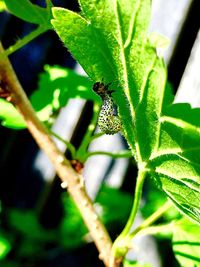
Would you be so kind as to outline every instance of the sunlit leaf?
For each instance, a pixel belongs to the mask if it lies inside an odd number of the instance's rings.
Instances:
[[[61,108],[67,105],[69,99],[74,98],[79,98],[99,102],[100,100],[96,94],[91,90],[92,85],[91,81],[87,78],[83,76],[79,75],[73,71],[69,69],[57,66],[52,67],[47,65],[45,68],[45,72],[41,74],[38,85],[38,89],[31,95],[30,100],[40,120],[44,122],[48,122],[53,115],[58,113]],[[25,123],[22,117],[12,104],[0,98],[0,118],[2,121],[1,123],[3,126],[15,129],[22,129],[26,127]]]
[[[3,0],[0,0],[0,12],[7,10],[6,6]]]
[[[113,82],[113,89],[115,89],[114,98],[118,106],[119,113],[123,122],[124,132],[128,140],[131,144],[133,151],[134,149],[133,119],[130,112],[134,112],[127,103],[127,100],[133,100],[136,105],[139,99],[139,87],[141,86],[143,74],[136,66],[136,62],[140,64],[141,68],[147,69],[152,63],[152,59],[149,60],[148,54],[144,48],[146,44],[144,40],[148,25],[150,16],[150,0],[136,1],[85,1],[80,1],[82,12],[82,16],[68,10],[60,8],[53,8],[53,14],[54,18],[51,22],[61,39],[73,55],[79,62],[94,82],[104,79],[104,83]],[[140,53],[139,48],[142,48],[142,53],[144,58],[140,60]],[[133,83],[137,78],[138,84]],[[135,91],[134,98],[133,98],[133,91]],[[138,37],[133,40],[133,36]],[[144,42],[144,46],[140,44]]]
[[[22,117],[12,104],[3,99],[0,99],[0,119],[2,120],[1,124],[6,127],[11,128],[18,129],[22,129],[26,127],[25,123]]]
[[[200,159],[199,155],[200,149],[200,131],[198,115],[199,115],[200,111],[199,109],[193,109],[187,104],[174,104],[165,109],[165,114],[161,118],[162,122],[161,127],[159,146],[151,161],[150,165],[152,170],[152,175],[156,180],[157,184],[167,195],[179,209],[182,212],[200,224]]]
[[[50,115],[54,113],[57,109],[57,112],[61,107],[65,106],[70,98],[78,98],[90,100],[95,101],[99,101],[99,100],[95,93],[91,90],[92,84],[86,77],[79,75],[73,71],[69,69],[57,66],[52,67],[47,65],[45,68],[45,72],[40,75],[39,83],[38,88],[32,95],[30,99],[32,104],[34,108],[40,115],[40,119],[44,121],[49,119]]]
[[[140,168],[145,166],[147,171],[159,187],[173,202],[178,209],[195,221],[200,222],[200,159],[199,155],[200,131],[198,123],[199,119],[199,110],[192,110],[186,105],[170,105],[172,98],[166,83],[167,75],[165,64],[158,54],[157,48],[162,48],[166,41],[160,35],[148,34],[151,0],[102,1],[80,0],[82,12],[78,14],[62,8],[53,8],[53,17],[52,24],[61,39],[89,76],[95,81],[114,82],[111,86],[115,91],[113,98],[117,105],[123,126],[123,133]]]
[[[200,229],[199,225],[193,223],[185,219],[182,219],[175,224],[173,231],[173,250],[177,259],[182,267],[196,267],[200,266]]]
[[[148,37],[151,44],[158,49],[166,50],[168,47],[170,43],[169,39],[167,37],[163,36],[160,34],[153,32],[152,31],[149,35],[149,37]]]

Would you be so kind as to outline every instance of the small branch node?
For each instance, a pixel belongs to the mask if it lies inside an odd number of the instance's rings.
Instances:
[[[64,156],[60,155],[57,160],[59,164],[60,163],[63,163],[65,160]]]
[[[67,181],[65,181],[61,183],[61,187],[64,189],[68,187],[68,185]]]
[[[96,230],[99,229],[99,225],[96,223],[94,226]]]
[[[98,218],[97,214],[94,214],[94,219],[95,221],[99,219]]]
[[[88,206],[88,201],[86,200],[83,201],[83,206],[86,207]]]
[[[104,254],[102,253],[99,254],[99,259],[102,260],[104,259]]]
[[[79,175],[77,180],[78,186],[80,189],[84,187],[85,185],[83,176]]]

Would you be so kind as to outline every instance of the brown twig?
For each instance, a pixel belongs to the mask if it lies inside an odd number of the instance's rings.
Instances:
[[[23,116],[28,129],[39,146],[46,154],[52,162],[57,173],[65,186],[67,183],[67,189],[79,209],[87,227],[95,243],[100,254],[100,258],[107,267],[114,267],[118,266],[112,256],[112,242],[104,226],[99,219],[92,204],[92,203],[85,190],[82,176],[77,173],[72,167],[70,163],[59,150],[53,140],[47,128],[39,121],[26,95],[21,86],[9,61],[7,57],[2,57],[0,60],[0,78],[1,84],[6,84],[6,90],[10,92],[11,101]],[[3,48],[0,42],[0,53],[3,52]]]

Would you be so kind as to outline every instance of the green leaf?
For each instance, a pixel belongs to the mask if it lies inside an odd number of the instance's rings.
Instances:
[[[145,263],[141,263],[134,261],[128,260],[124,260],[123,265],[123,267],[152,267],[152,265]]]
[[[152,175],[156,181],[158,187],[164,191],[167,195],[179,209],[183,213],[199,223],[200,221],[200,208],[199,204],[200,198],[199,174],[200,168],[193,165],[189,162],[187,158],[183,159],[181,156],[168,154],[160,157],[152,161],[151,166],[155,168],[155,172],[152,171]]]
[[[113,230],[113,228],[117,225],[121,227],[126,223],[132,203],[132,199],[130,195],[126,193],[120,191],[119,189],[110,187],[105,185],[103,185],[96,199],[95,204],[97,206],[98,206],[101,212],[100,216],[101,216],[102,221],[106,224],[107,227]]]
[[[174,104],[164,110],[166,115],[161,117],[162,122],[161,126],[160,143],[157,151],[152,159],[150,164],[152,172],[151,173],[158,185],[167,195],[179,209],[182,212],[200,224],[200,159],[199,155],[200,149],[200,134],[199,119],[200,109],[193,109],[187,104]]]
[[[166,194],[164,194],[164,192],[158,189],[156,184],[154,183],[152,179],[148,179],[150,180],[146,181],[145,188],[145,195],[146,193],[145,201],[141,208],[141,212],[144,218],[148,218],[150,216],[160,208],[163,206],[166,201]],[[171,207],[170,209],[165,212],[162,216],[162,223],[165,223],[179,218],[182,217],[179,212],[175,207]]]
[[[155,60],[149,73],[146,81],[143,93],[143,97],[138,105],[136,116],[136,133],[139,147],[138,151],[139,159],[140,161],[147,162],[151,156],[152,153],[158,148],[159,144],[160,130],[160,126],[161,122],[159,120],[161,115],[162,109],[162,103],[164,98],[164,94],[166,81],[166,72],[164,64],[162,60],[156,57]]]
[[[73,249],[79,247],[85,243],[86,241],[85,237],[88,232],[88,231],[85,225],[78,209],[71,198],[64,193],[63,196],[63,202],[65,214],[64,214],[60,227],[60,235],[61,237],[59,241],[61,245],[68,249]]]
[[[6,10],[7,10],[6,7],[6,6],[3,0],[0,0],[0,12],[2,12]]]
[[[200,229],[199,225],[193,223],[185,219],[181,219],[175,223],[173,231],[173,250],[176,257],[182,267],[195,267],[200,266]]]
[[[143,54],[144,56],[149,57],[145,52],[144,47],[146,43],[144,39],[149,21],[150,13],[150,0],[120,1],[106,1],[80,1],[82,12],[82,16],[68,10],[60,8],[53,8],[53,18],[52,23],[56,31],[64,43],[94,82],[104,80],[105,83],[112,82],[116,92],[114,96],[123,125],[124,129],[124,133],[129,142],[133,151],[135,150],[134,143],[133,120],[131,113],[135,113],[131,105],[131,111],[126,101],[132,99],[135,104],[139,99],[139,88],[143,81],[143,77],[144,73],[138,72],[135,66],[136,62],[140,64],[142,68],[149,69],[149,64],[152,65],[152,59],[148,60],[140,59],[139,55]],[[137,83],[133,83],[137,78]],[[136,69],[137,75],[134,73]],[[142,44],[142,52],[141,49],[141,42]],[[132,38],[134,35],[135,39]]]
[[[52,230],[53,231],[43,229],[38,220],[36,214],[32,211],[31,210],[27,211],[13,210],[15,209],[9,211],[9,217],[10,227],[11,227],[20,233],[26,238],[31,240],[40,241],[55,241],[57,238],[57,234],[56,232]]]
[[[166,50],[168,47],[170,43],[169,39],[164,36],[163,36],[160,34],[153,32],[151,34],[150,32],[148,39],[149,37],[149,40],[153,47],[156,47],[158,49]]]
[[[65,106],[70,98],[80,98],[95,101],[99,101],[99,99],[94,92],[90,90],[92,85],[88,78],[79,75],[73,71],[69,69],[56,66],[51,67],[47,65],[45,67],[45,72],[41,74],[39,80],[38,89],[34,92],[30,98],[31,102],[39,117],[43,121],[47,121],[52,114],[57,111],[62,107]]]
[[[3,260],[1,263],[3,267],[20,267],[22,266],[18,263],[11,261],[13,260],[9,260],[5,259],[7,260]]]
[[[58,113],[61,108],[66,105],[70,98],[80,98],[93,101],[99,102],[100,100],[96,94],[92,91],[90,89],[92,85],[90,81],[86,77],[78,75],[73,71],[69,69],[56,66],[51,67],[47,65],[45,67],[45,72],[41,74],[39,80],[38,89],[31,95],[30,100],[40,120],[44,122],[48,122],[53,115]],[[0,98],[0,119],[2,120],[1,124],[6,127],[16,129],[22,129],[27,127],[22,117],[12,104]]]
[[[43,8],[37,5],[33,4],[28,0],[17,0],[19,1],[13,0],[4,0],[5,3],[9,11],[14,15],[28,22],[41,25],[45,25],[49,27],[48,28],[50,27],[51,11],[52,4],[51,4],[50,0],[46,0],[46,3],[47,7],[45,8]]]
[[[0,119],[2,120],[1,124],[6,127],[16,129],[22,129],[26,127],[25,123],[22,117],[12,104],[7,101],[3,99],[0,99]]]
[[[138,164],[138,168],[150,174],[149,176],[156,180],[158,186],[173,202],[179,210],[194,220],[200,223],[200,175],[199,168],[200,160],[199,145],[200,141],[199,118],[199,111],[192,110],[186,105],[170,105],[172,99],[169,88],[166,84],[166,67],[161,58],[157,55],[157,47],[162,46],[163,38],[147,33],[150,14],[150,0],[118,1],[114,0],[96,1],[80,0],[81,10],[80,14],[61,8],[53,8],[53,17],[52,24],[61,39],[94,82],[104,79],[104,83],[113,82],[110,88],[116,90],[113,95],[123,127],[123,133],[129,145]]]
[[[2,260],[7,255],[11,248],[10,242],[5,238],[1,236],[0,237],[0,260]]]
[[[114,227],[122,227],[126,221],[128,217],[132,202],[130,195],[121,192],[117,189],[106,186],[103,186],[94,204],[99,215],[101,219],[108,229],[111,229],[113,232]],[[72,199],[65,194],[63,194],[63,202],[65,210],[65,216],[64,216],[60,227],[61,235],[60,243],[66,248],[70,249],[75,248],[79,246],[84,244],[87,240],[87,236],[88,232],[79,211],[74,203]]]

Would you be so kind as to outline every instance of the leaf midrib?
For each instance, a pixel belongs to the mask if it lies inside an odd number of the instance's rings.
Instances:
[[[138,1],[138,5],[137,5],[135,13],[133,13],[133,14],[130,21],[130,25],[128,33],[128,36],[124,44],[124,48],[127,49],[131,43],[132,38],[135,26],[135,22],[137,17],[137,15],[140,9],[141,5],[141,1]]]
[[[115,13],[117,24],[119,34],[118,38],[119,37],[120,55],[121,60],[123,68],[123,72],[124,90],[126,95],[129,101],[130,104],[131,102],[131,101],[129,93],[129,85],[128,76],[127,67],[127,63],[125,55],[124,46],[123,42],[122,33],[120,25],[120,21],[119,16],[120,16],[119,12],[119,8],[118,1],[116,0],[115,3]],[[131,113],[133,113],[132,106],[131,108]]]

